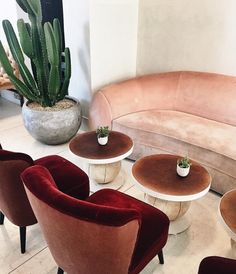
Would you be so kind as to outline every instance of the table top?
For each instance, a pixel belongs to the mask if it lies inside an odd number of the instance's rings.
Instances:
[[[222,219],[224,225],[228,233],[232,239],[236,241],[236,190],[232,190],[224,194],[224,195],[221,199],[219,207],[220,215]]]
[[[176,155],[162,154],[152,155],[144,157],[136,161],[132,169],[133,176],[138,186],[146,193],[154,197],[170,201],[189,201],[197,199],[205,195],[209,190],[211,182],[211,176],[205,168],[199,164],[191,160],[192,164],[190,170],[190,172],[187,177],[181,177],[176,173],[177,159],[182,158],[182,157]]]
[[[95,131],[91,131],[89,132],[81,133],[72,139],[69,144],[69,147],[72,152],[79,157],[92,164],[106,164],[111,163],[122,160],[131,154],[133,150],[133,143],[132,139],[128,136],[122,133],[115,131],[110,131],[108,142],[106,145],[99,145],[97,139],[97,135]]]

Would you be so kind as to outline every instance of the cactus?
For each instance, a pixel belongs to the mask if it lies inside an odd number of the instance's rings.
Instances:
[[[40,0],[15,0],[25,13],[27,13],[31,24],[25,23],[23,19],[19,19],[17,23],[17,27],[19,35],[19,41],[9,20],[2,20],[3,27],[11,53],[19,68],[21,79],[18,79],[14,74],[4,49],[1,40],[0,43],[0,61],[9,78],[20,94],[24,96],[27,100],[36,102],[44,107],[48,106],[51,107],[58,101],[63,99],[68,93],[68,88],[71,75],[71,65],[69,48],[65,48],[64,53],[62,50],[62,39],[60,23],[58,19],[54,19],[53,24],[46,22],[43,27],[42,22],[42,12]],[[31,61],[32,73],[25,64],[25,56],[27,56]],[[65,64],[64,72],[62,70],[62,60]]]

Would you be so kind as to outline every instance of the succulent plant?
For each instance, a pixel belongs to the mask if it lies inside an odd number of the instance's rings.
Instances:
[[[68,88],[71,75],[71,70],[70,53],[69,48],[62,49],[62,37],[60,23],[58,19],[54,19],[53,24],[47,22],[42,26],[42,10],[40,0],[15,0],[25,13],[27,13],[31,24],[25,23],[23,19],[18,20],[17,25],[20,43],[9,20],[3,20],[3,27],[11,53],[18,66],[22,80],[18,79],[14,74],[13,70],[10,64],[1,41],[0,42],[0,61],[9,78],[19,93],[31,101],[37,102],[44,107],[48,106],[52,106],[58,101],[63,99],[68,93]],[[25,55],[30,58],[31,61],[32,73],[25,64]]]
[[[107,126],[101,127],[103,126],[99,127],[98,127],[96,131],[98,139],[99,138],[105,137],[109,136],[109,127]]]
[[[178,166],[182,168],[188,168],[192,164],[188,157],[183,157],[185,158],[178,159],[177,162]]]

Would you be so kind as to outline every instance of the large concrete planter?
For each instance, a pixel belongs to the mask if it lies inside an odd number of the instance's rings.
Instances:
[[[37,140],[43,143],[51,145],[61,144],[66,142],[70,140],[77,132],[81,124],[82,116],[81,111],[81,107],[79,101],[70,97],[66,98],[76,102],[75,103],[74,106],[56,111],[52,111],[36,110],[28,106],[28,102],[25,103],[22,108],[22,113],[24,124],[29,133]]]

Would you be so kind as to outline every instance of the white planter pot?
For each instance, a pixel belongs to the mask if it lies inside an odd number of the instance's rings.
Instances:
[[[178,165],[177,166],[177,174],[182,177],[185,177],[189,174],[190,170],[190,166],[187,168],[183,168]]]
[[[81,108],[79,101],[74,98],[68,96],[66,98],[75,102],[74,106],[56,111],[35,110],[27,106],[27,102],[23,104],[22,111],[23,121],[25,127],[32,136],[37,140],[43,143],[50,145],[55,145],[64,143],[70,140],[77,132],[81,124],[82,119]]]
[[[108,136],[104,137],[98,137],[98,143],[101,145],[106,145],[108,141]]]

